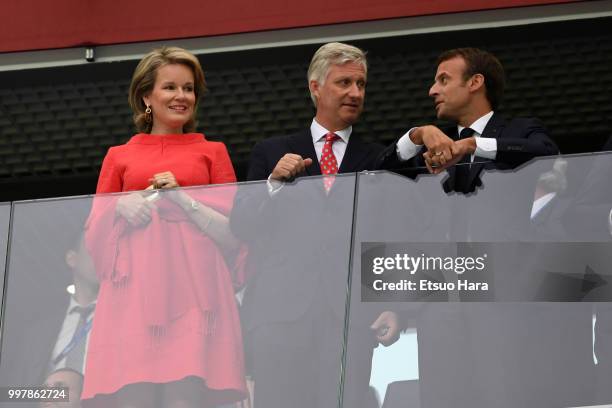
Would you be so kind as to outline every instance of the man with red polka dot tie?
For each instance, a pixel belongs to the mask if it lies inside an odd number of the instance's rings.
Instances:
[[[251,244],[249,255],[257,269],[245,292],[242,308],[243,329],[248,358],[252,359],[252,373],[255,384],[255,408],[326,408],[337,404],[346,284],[345,263],[337,264],[350,240],[345,233],[350,224],[351,208],[345,208],[345,198],[353,199],[354,182],[343,182],[336,174],[373,170],[383,146],[362,141],[352,130],[363,109],[367,76],[367,64],[364,52],[356,47],[340,43],[324,44],[314,55],[308,71],[308,85],[316,113],[309,127],[291,135],[269,138],[258,143],[252,150],[247,180],[267,180],[267,186],[246,185],[247,197],[241,200],[239,192],[230,222],[235,235]],[[344,406],[359,408],[367,396],[373,347],[379,344],[389,345],[399,338],[399,325],[396,313],[375,309],[358,319],[359,335],[354,336],[351,378],[347,379],[343,395]],[[302,180],[290,186],[286,183],[305,176],[323,176],[321,180]],[[283,253],[272,255],[270,248]],[[318,232],[314,235],[308,232],[314,227]]]
[[[321,173],[326,176],[323,181],[324,181],[324,187],[327,193],[331,188],[335,179],[334,175],[338,173],[338,165],[337,160],[332,150],[332,146],[335,141],[340,138],[334,133],[330,132],[325,135],[325,142],[322,153],[321,158]]]
[[[315,53],[308,71],[308,80],[311,97],[316,109],[316,114],[309,128],[291,135],[271,138],[259,142],[252,151],[247,180],[268,180],[269,190],[273,192],[281,188],[283,183],[304,176],[327,175],[323,183],[326,190],[330,189],[333,184],[333,175],[374,169],[376,158],[382,150],[382,146],[361,141],[353,132],[352,125],[357,122],[363,109],[367,76],[367,65],[365,54],[358,48],[343,43],[330,43],[323,46]]]

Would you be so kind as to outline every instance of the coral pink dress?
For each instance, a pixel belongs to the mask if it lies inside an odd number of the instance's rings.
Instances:
[[[209,391],[207,401],[218,404],[241,400],[245,397],[242,341],[234,289],[244,253],[229,268],[218,246],[194,224],[184,210],[167,197],[158,200],[150,222],[144,227],[131,227],[124,218],[115,214],[117,195],[96,196],[86,230],[86,242],[101,283],[95,317],[87,351],[86,372],[82,397],[85,406],[113,406],[113,394],[126,385],[138,383],[166,383],[190,377],[199,377]],[[202,134],[160,135],[137,134],[127,144],[111,148],[104,160],[98,182],[97,193],[121,192],[145,189],[154,173],[172,171],[181,187],[235,182],[235,176],[226,148],[222,143],[207,141]],[[229,185],[210,188],[184,189],[194,199],[224,214],[229,214],[236,186]]]

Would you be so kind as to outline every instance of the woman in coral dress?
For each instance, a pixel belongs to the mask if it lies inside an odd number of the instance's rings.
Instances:
[[[130,86],[129,101],[134,113],[135,124],[142,133],[135,135],[124,145],[112,147],[104,158],[96,193],[133,192],[129,194],[96,196],[87,226],[86,241],[100,280],[100,288],[95,317],[87,351],[86,368],[82,398],[84,406],[116,407],[212,407],[243,399],[245,395],[242,342],[234,290],[245,253],[229,230],[227,217],[233,200],[234,186],[176,189],[178,187],[235,182],[235,176],[226,148],[222,143],[207,141],[203,134],[193,133],[198,99],[205,89],[204,75],[196,57],[181,48],[165,47],[153,51],[143,58],[136,69]]]

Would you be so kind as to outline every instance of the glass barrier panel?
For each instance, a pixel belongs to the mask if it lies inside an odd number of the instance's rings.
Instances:
[[[353,210],[356,178],[355,174],[337,176],[330,191],[326,193],[325,185],[330,179],[324,177],[302,178],[295,183],[283,186],[281,190],[270,193],[267,184],[245,185],[238,190],[231,221],[235,233],[248,244],[251,262],[241,310],[246,353],[247,370],[254,384],[254,408],[315,407],[337,407],[338,403],[343,346]]]
[[[77,300],[89,303],[95,301],[98,285],[92,263],[85,246],[83,228],[91,207],[91,198],[76,198],[56,200],[17,202],[13,204],[13,214],[8,261],[3,320],[2,348],[0,352],[0,386],[2,390],[0,405],[10,407],[29,406],[36,407],[43,406],[42,402],[34,401],[34,388],[29,391],[26,387],[41,387],[45,384],[65,384],[70,387],[72,401],[78,403],[78,394],[82,385],[82,367],[76,371],[63,370],[68,363],[58,355],[66,348],[72,337],[69,328],[74,332],[79,318],[69,308],[77,305]],[[84,353],[81,349],[81,365]],[[77,361],[70,365],[76,367]]]
[[[338,400],[356,175],[332,178],[304,178],[270,193],[266,182],[115,194],[75,199],[15,203],[0,377],[0,386],[71,385],[70,401],[84,407],[238,407],[337,406]],[[324,186],[333,184],[328,193]],[[72,293],[65,290],[72,283]]]
[[[10,213],[11,207],[10,203],[0,203],[0,261],[1,265],[0,270],[0,305],[2,300],[4,284],[7,248],[8,240],[10,217]],[[0,310],[0,319],[2,315]]]
[[[480,174],[482,185],[469,194],[443,192],[444,175],[427,175],[412,179],[386,172],[363,173],[358,176],[347,355],[344,379],[344,407],[424,408],[469,407],[572,407],[611,404],[612,360],[612,286],[612,185],[608,180],[612,170],[612,154],[593,154],[539,159],[512,171],[485,171]],[[348,390],[362,388],[367,376],[371,398],[365,403],[352,400]],[[367,342],[375,349],[367,362],[358,350]]]

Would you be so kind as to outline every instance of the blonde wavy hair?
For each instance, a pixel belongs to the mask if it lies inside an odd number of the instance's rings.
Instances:
[[[196,100],[192,116],[189,120],[183,127],[183,132],[187,133],[195,131],[196,125],[196,117],[199,99],[206,90],[206,85],[204,73],[200,64],[196,56],[184,49],[177,47],[168,47],[164,46],[153,50],[144,57],[139,63],[134,72],[129,89],[128,101],[133,113],[133,120],[138,132],[146,133],[150,133],[153,125],[153,118],[145,113],[146,107],[142,97],[150,94],[154,87],[158,69],[165,65],[174,64],[180,64],[189,67],[193,73],[194,77],[194,89]]]

